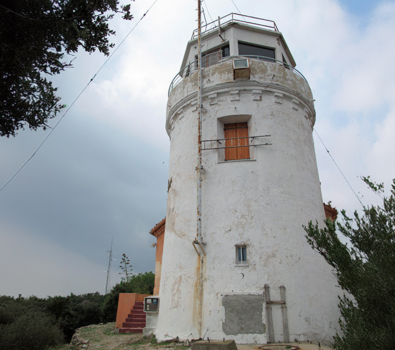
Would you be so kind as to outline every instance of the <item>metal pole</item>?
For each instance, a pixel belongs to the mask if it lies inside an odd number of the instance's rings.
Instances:
[[[197,239],[199,242],[203,242],[202,231],[202,178],[201,174],[202,166],[201,143],[202,123],[202,79],[201,56],[201,0],[198,0],[198,90],[197,94],[198,102],[198,146],[197,171]]]
[[[202,225],[202,173],[201,175],[202,167],[201,140],[202,128],[202,78],[201,55],[201,0],[198,0],[198,90],[197,94],[198,102],[198,142],[197,173],[197,240],[200,247],[204,254],[199,256],[199,272],[197,276],[199,289],[198,296],[198,332],[200,338],[202,334],[203,320],[203,272],[205,260],[205,253],[203,248]]]
[[[113,238],[112,239],[111,244],[111,248],[109,254],[110,252],[109,259],[107,274],[106,285],[105,290],[105,294],[108,294],[110,291],[110,276],[111,270],[112,254]]]

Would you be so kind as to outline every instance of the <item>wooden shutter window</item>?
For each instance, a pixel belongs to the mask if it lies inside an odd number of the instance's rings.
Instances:
[[[231,160],[248,159],[250,158],[249,151],[249,147],[240,147],[249,145],[248,132],[248,127],[247,122],[243,123],[224,124],[225,151],[225,160]]]

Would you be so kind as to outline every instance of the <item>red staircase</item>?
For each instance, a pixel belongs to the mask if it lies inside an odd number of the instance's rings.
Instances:
[[[126,321],[122,324],[122,328],[119,328],[119,333],[143,333],[143,329],[146,325],[146,315],[144,311],[143,312],[144,304],[142,301],[136,301],[131,312],[126,319]]]

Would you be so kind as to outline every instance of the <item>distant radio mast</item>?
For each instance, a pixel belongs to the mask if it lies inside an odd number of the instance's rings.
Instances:
[[[109,293],[110,285],[110,274],[111,268],[112,256],[112,252],[113,240],[112,238],[111,244],[111,248],[109,252],[110,253],[109,258],[107,274],[106,285],[105,290],[105,294],[107,294]]]

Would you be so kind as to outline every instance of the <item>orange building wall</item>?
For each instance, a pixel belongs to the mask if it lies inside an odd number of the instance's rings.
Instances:
[[[164,231],[159,237],[157,237],[156,249],[156,253],[155,274],[155,281],[153,293],[155,295],[159,295],[160,283],[161,274],[162,260],[163,253],[164,237],[165,236]]]
[[[150,295],[149,294],[127,293],[120,293],[119,296],[117,313],[116,322],[116,328],[121,328],[123,323],[124,323],[128,315],[132,309],[136,301],[144,301],[145,296],[146,297]]]
[[[166,218],[165,218],[157,224],[150,232],[150,234],[154,236],[157,240],[156,247],[156,253],[155,274],[155,278],[153,294],[155,295],[159,295],[160,287],[161,270],[162,264],[163,249],[164,243],[165,232]]]
[[[334,221],[336,220],[338,213],[337,209],[332,207],[330,204],[331,203],[325,204],[324,202],[324,206],[325,214],[326,218],[331,220]]]

